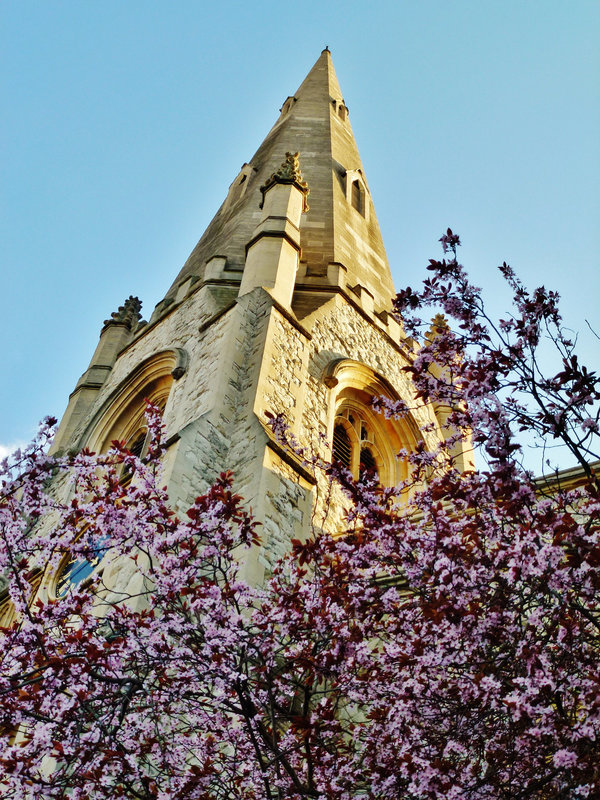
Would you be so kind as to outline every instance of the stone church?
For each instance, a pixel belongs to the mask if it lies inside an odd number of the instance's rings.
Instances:
[[[250,580],[259,581],[291,537],[304,537],[312,525],[335,529],[340,497],[325,499],[324,479],[275,438],[268,424],[269,415],[284,414],[296,439],[305,447],[330,459],[332,453],[357,476],[363,468],[375,469],[383,485],[394,485],[406,476],[406,464],[397,452],[411,449],[423,436],[420,427],[429,422],[431,440],[442,436],[443,409],[422,408],[401,422],[386,421],[370,409],[372,396],[411,399],[413,390],[404,368],[409,357],[401,324],[389,314],[394,287],[368,184],[330,54],[326,48],[294,95],[285,99],[275,123],[256,152],[235,177],[220,208],[149,320],[141,321],[140,302],[131,296],[104,324],[95,353],[71,395],[54,444],[55,452],[86,447],[101,453],[115,439],[125,440],[133,451],[143,456],[145,444],[145,397],[162,408],[166,433],[165,480],[173,507],[187,507],[223,469],[235,472],[235,486],[262,524],[262,547],[249,558],[244,571]]]

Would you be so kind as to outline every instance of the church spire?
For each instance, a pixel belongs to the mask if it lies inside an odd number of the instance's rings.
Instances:
[[[373,295],[376,310],[389,308],[394,289],[382,239],[363,168],[329,50],[325,49],[293,96],[287,98],[274,125],[255,154],[231,185],[227,197],[187,261],[167,295],[167,301],[176,296],[178,286],[188,278],[204,280],[206,263],[216,256],[224,258],[232,279],[241,279],[245,261],[245,249],[261,217],[261,190],[286,159],[286,153],[299,153],[303,177],[310,188],[310,208],[300,222],[301,280],[303,285],[331,281],[331,264],[341,265],[337,271],[338,276],[343,274],[345,286]]]

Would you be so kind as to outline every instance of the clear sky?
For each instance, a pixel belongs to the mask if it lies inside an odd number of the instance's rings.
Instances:
[[[113,0],[4,0],[0,7],[2,107],[0,262],[2,279],[0,417],[0,447],[28,439],[44,414],[62,415],[69,395],[95,348],[102,323],[131,293],[139,296],[149,317],[219,206],[242,163],[249,160],[278,115],[283,100],[297,88],[325,45],[329,46],[365,168],[397,288],[420,281],[428,259],[439,254],[438,238],[449,225],[463,238],[462,260],[499,314],[508,304],[495,267],[506,259],[530,286],[545,284],[561,291],[566,324],[581,332],[582,351],[593,369],[600,364],[599,342],[586,330],[586,319],[600,331],[600,54],[600,2],[596,0],[407,0],[270,2]]]

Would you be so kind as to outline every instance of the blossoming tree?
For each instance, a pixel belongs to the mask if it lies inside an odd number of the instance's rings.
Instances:
[[[437,452],[411,451],[410,502],[398,504],[401,487],[383,488],[371,474],[357,482],[340,466],[309,459],[309,468],[326,470],[352,498],[346,535],[336,538],[316,532],[304,542],[294,541],[263,587],[245,585],[237,570],[245,548],[259,546],[260,530],[233,489],[233,476],[225,474],[180,518],[174,516],[160,482],[160,419],[151,413],[152,446],[143,462],[117,442],[105,457],[85,452],[60,458],[44,455],[49,430],[5,467],[0,500],[0,566],[14,614],[0,634],[0,795],[9,798],[188,798],[197,799],[354,798],[574,798],[600,795],[600,488],[593,464],[600,396],[598,378],[581,366],[561,328],[556,295],[541,288],[528,294],[505,264],[502,269],[516,297],[513,316],[494,325],[456,258],[457,237],[449,230],[441,239],[449,258],[429,263],[432,274],[419,291],[401,291],[395,303],[408,331],[423,344],[410,367],[419,402],[436,403],[447,411],[447,438]],[[562,441],[579,466],[566,484],[557,476],[538,481],[519,465],[520,450],[513,434],[523,428],[534,432],[541,442]],[[70,569],[86,569],[86,580],[68,583],[52,600],[43,593],[44,576],[57,571],[68,554]],[[480,470],[460,475],[453,467],[453,445],[467,435],[479,450]],[[561,359],[560,371],[548,378],[541,375],[537,355],[540,337],[550,334]],[[107,579],[113,559],[130,559],[133,579],[123,586]],[[418,314],[430,306],[445,311],[427,334]],[[380,412],[401,417],[409,408],[377,400]],[[275,418],[273,428],[285,439],[285,424]],[[122,481],[123,465],[134,480]]]

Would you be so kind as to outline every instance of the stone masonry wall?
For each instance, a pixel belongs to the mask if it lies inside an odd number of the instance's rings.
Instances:
[[[259,287],[241,298],[202,332],[198,328],[215,314],[215,301],[205,286],[138,339],[120,356],[98,397],[88,421],[138,365],[153,354],[177,347],[184,348],[190,357],[187,372],[173,384],[165,414],[167,436],[179,435],[166,456],[170,498],[177,511],[188,506],[198,494],[204,491],[222,469],[233,469],[236,488],[263,523],[264,548],[252,557],[254,561],[249,577],[257,580],[287,548],[290,538],[309,534],[314,501],[318,502],[315,527],[339,530],[345,501],[337,487],[331,488],[323,473],[318,473],[315,489],[291,466],[275,456],[264,428],[265,412],[284,413],[300,443],[329,461],[331,453],[324,443],[331,437],[337,392],[323,382],[324,371],[334,360],[349,359],[364,364],[386,379],[403,398],[413,398],[411,382],[402,369],[405,362],[386,336],[340,295],[334,295],[301,324],[311,332],[307,334],[275,306],[268,293]],[[420,425],[433,420],[427,409],[415,414]]]
[[[174,383],[165,414],[165,421],[168,436],[180,430],[211,407],[215,400],[218,355],[228,328],[228,314],[223,316],[200,335],[199,326],[218,311],[209,287],[204,287],[180,304],[172,313],[167,315],[133,342],[117,360],[106,382],[100,390],[88,415],[73,435],[73,446],[79,442],[86,429],[107,400],[128,376],[145,360],[162,351],[175,348],[184,348],[189,356],[189,367],[183,378]]]
[[[310,350],[309,342],[306,336],[296,328],[275,309],[270,320],[269,344],[265,352],[264,376],[261,394],[257,397],[256,412],[261,417],[266,409],[274,414],[282,413],[286,416],[293,432],[298,434],[301,423],[301,401]]]
[[[269,410],[286,414],[292,430],[309,453],[317,454],[327,461],[331,459],[330,443],[336,406],[336,390],[328,387],[322,379],[328,365],[339,359],[349,359],[369,367],[392,385],[400,397],[414,401],[414,390],[410,379],[402,368],[408,363],[379,328],[365,319],[355,308],[339,295],[335,295],[316,312],[303,322],[311,332],[310,341],[282,317],[277,318],[272,335],[272,343],[267,379],[263,382],[264,393],[261,399]],[[339,531],[347,502],[337,486],[331,487],[325,475],[317,469],[317,485],[314,495],[317,506],[314,521],[316,527]],[[422,408],[412,414],[418,427],[434,422],[433,410]],[[429,433],[424,435],[431,447],[436,443],[436,433]],[[272,529],[277,526],[276,514],[273,515]],[[308,515],[303,523],[307,532],[309,524]]]

